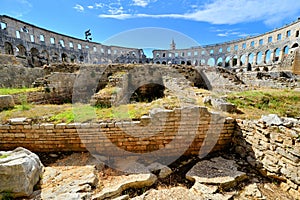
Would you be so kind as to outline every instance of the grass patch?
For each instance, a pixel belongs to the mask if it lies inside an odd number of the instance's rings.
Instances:
[[[2,155],[0,155],[0,159],[3,159],[8,157],[8,155],[4,154]]]
[[[282,117],[300,117],[300,92],[296,92],[292,90],[286,90],[260,90],[250,91],[236,92],[228,94],[228,101],[234,104],[244,113],[244,118],[259,118],[263,115],[273,113],[271,114],[276,114]]]
[[[40,88],[0,88],[0,95],[8,95],[17,94],[31,92],[35,92],[40,90]]]

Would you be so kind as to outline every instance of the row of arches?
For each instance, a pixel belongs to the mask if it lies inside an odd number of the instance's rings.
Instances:
[[[32,67],[41,66],[44,64],[49,64],[49,62],[61,62],[59,61],[65,62],[69,62],[73,63],[78,62],[76,61],[83,62],[84,61],[84,57],[85,56],[81,55],[78,57],[74,54],[68,55],[68,54],[64,52],[60,54],[55,50],[51,50],[53,51],[49,52],[46,50],[39,51],[37,48],[33,47],[28,51],[26,49],[22,44],[17,45],[14,50],[12,43],[6,42],[4,44],[4,53],[10,55],[14,55],[20,58],[23,58],[28,60],[29,65],[34,66]]]
[[[280,47],[273,49],[269,49],[262,51],[246,53],[239,55],[230,55],[226,56],[226,55],[215,58],[216,57],[205,58],[201,58],[187,59],[183,58],[163,59],[154,59],[154,63],[159,64],[170,64],[168,63],[177,64],[182,64],[200,66],[206,65],[211,66],[234,67],[246,66],[251,65],[268,65],[272,64],[277,63],[283,59],[289,53],[290,49],[293,49],[299,47],[299,43],[294,43],[290,48],[287,44],[281,48]]]

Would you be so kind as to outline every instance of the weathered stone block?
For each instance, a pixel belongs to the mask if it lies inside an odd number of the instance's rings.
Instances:
[[[3,158],[0,158],[0,192],[10,191],[14,197],[29,196],[33,192],[33,188],[35,184],[39,181],[40,176],[43,171],[43,166],[37,155],[33,153],[26,149],[19,147],[12,151],[6,152],[0,152],[1,155],[7,155]]]

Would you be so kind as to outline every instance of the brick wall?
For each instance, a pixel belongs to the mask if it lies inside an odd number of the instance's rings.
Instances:
[[[142,117],[140,121],[124,122],[79,123],[67,124],[32,124],[30,119],[11,120],[9,124],[0,125],[0,150],[11,150],[20,146],[27,148],[35,152],[81,151],[91,151],[106,155],[122,156],[124,152],[120,149],[135,153],[145,153],[154,152],[163,148],[164,150],[161,156],[179,156],[183,154],[190,155],[205,155],[212,150],[214,151],[223,149],[230,144],[235,125],[234,119],[226,118],[214,113],[209,113],[205,107],[186,107],[186,108],[171,110],[160,110],[152,111],[149,116]]]

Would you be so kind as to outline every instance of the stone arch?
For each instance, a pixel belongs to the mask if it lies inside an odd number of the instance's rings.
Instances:
[[[59,58],[59,54],[57,52],[53,51],[52,53],[51,51],[51,61],[54,62],[58,62]]]
[[[22,45],[20,43],[17,47],[17,51],[18,55],[16,56],[25,57],[27,56],[27,52],[25,47]]]
[[[84,56],[82,55],[80,55],[79,60],[80,62],[84,62]]]
[[[157,61],[156,64],[161,64],[160,61]]]
[[[281,48],[280,50],[280,48],[276,48],[274,51],[274,58],[273,62],[275,62],[279,61],[280,55]]]
[[[257,57],[256,62],[257,64],[261,64],[263,62],[262,55],[263,55],[261,51],[257,53]]]
[[[185,65],[185,61],[181,61],[181,64],[184,65]]]
[[[168,63],[166,61],[162,61],[162,64],[165,65]]]
[[[232,57],[228,56],[225,58],[225,67],[230,67],[230,62],[231,58]]]
[[[200,65],[205,65],[206,63],[205,59],[201,59],[200,61]]]
[[[68,62],[68,55],[66,53],[62,53],[61,56],[62,62]]]
[[[5,54],[14,55],[13,46],[11,43],[7,42],[4,43],[4,48]]]
[[[44,64],[49,64],[49,55],[48,51],[44,50],[40,53],[39,59],[40,57],[41,62]]]
[[[187,65],[192,65],[192,61],[191,60],[187,60],[186,66]]]
[[[233,59],[232,64],[233,66],[237,66],[238,64],[238,56],[236,55],[231,59]]]
[[[240,58],[240,65],[242,66],[246,65],[246,56],[244,53]]]
[[[290,47],[293,48],[299,47],[299,44],[298,43],[295,43]]]
[[[223,66],[223,58],[221,57],[220,56],[217,60],[217,66]]]
[[[199,64],[198,60],[194,60],[194,64],[193,62],[194,66],[198,66]]]
[[[284,56],[285,54],[286,56],[289,52],[289,47],[287,46],[286,45],[283,49]]]
[[[267,64],[270,64],[272,62],[271,57],[271,51],[268,49],[265,53],[265,58],[264,62]]]
[[[215,59],[211,57],[211,58],[208,59],[207,64],[212,67],[215,66]]]
[[[76,57],[73,53],[70,57],[70,61],[71,63],[75,63],[76,61]],[[97,64],[98,62],[98,61],[95,57],[94,61],[95,63],[95,59]]]
[[[34,48],[31,48],[30,51],[31,55],[34,56],[39,56],[39,52],[38,49]]]
[[[248,57],[248,64],[249,62],[252,66],[254,63],[254,53],[253,52],[249,54]]]

